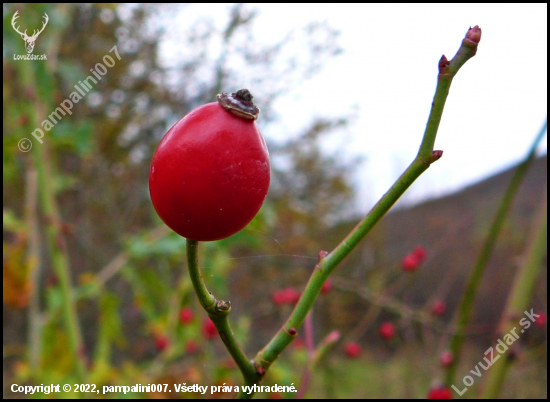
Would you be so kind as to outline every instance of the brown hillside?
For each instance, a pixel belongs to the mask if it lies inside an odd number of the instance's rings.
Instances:
[[[507,187],[513,172],[512,168],[453,194],[408,208],[391,212],[382,220],[345,262],[344,266],[336,270],[335,276],[344,280],[352,279],[357,284],[365,283],[371,290],[379,283],[389,279],[401,280],[400,260],[419,243],[428,250],[428,260],[394,296],[413,308],[421,307],[436,299],[444,300],[448,307],[444,319],[450,320],[462,294],[463,286],[476,259],[499,202]],[[547,174],[547,155],[534,161],[522,183],[513,203],[511,212],[498,239],[476,301],[473,331],[482,334],[490,334],[502,311],[518,264],[524,252],[534,214],[546,190]],[[353,302],[349,300],[343,303],[348,314],[342,314],[342,305],[330,315],[338,323],[352,329],[357,321],[357,309],[365,309],[369,306],[358,298]],[[533,303],[534,309],[546,309],[546,270],[543,271]],[[331,237],[335,241],[353,227],[354,223],[340,226]],[[384,279],[380,281],[382,271]]]

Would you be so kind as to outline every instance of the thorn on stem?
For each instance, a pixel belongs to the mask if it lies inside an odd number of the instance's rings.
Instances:
[[[292,336],[296,336],[297,334],[297,330],[294,328],[290,328],[288,332],[289,335]]]
[[[318,255],[318,262],[319,264],[322,260],[322,259],[326,257],[329,253],[326,251],[321,250]]]

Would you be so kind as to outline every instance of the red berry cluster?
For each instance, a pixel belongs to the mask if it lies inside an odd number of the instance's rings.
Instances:
[[[402,261],[402,267],[404,271],[408,272],[412,272],[416,271],[425,259],[427,254],[426,250],[423,246],[419,245],[414,248],[412,252],[405,256]]]
[[[293,288],[287,287],[287,288],[273,292],[272,296],[272,300],[275,305],[293,304],[297,303],[300,297],[300,293]]]

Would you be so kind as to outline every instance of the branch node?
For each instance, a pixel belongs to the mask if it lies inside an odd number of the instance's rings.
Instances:
[[[229,301],[218,300],[216,304],[216,310],[222,312],[230,312],[231,308],[231,302]]]
[[[290,328],[287,332],[286,328],[283,327],[284,330],[289,336],[294,337],[297,335],[297,331],[294,327]]]
[[[266,369],[259,365],[255,365],[256,372],[261,381],[265,375],[266,373]]]
[[[257,354],[257,358],[263,362],[268,366],[272,364],[273,363],[266,360],[261,357],[261,352],[260,352]],[[257,364],[253,361],[252,361],[255,366],[257,366]]]

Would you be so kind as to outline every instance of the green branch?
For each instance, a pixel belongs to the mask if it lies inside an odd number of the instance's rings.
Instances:
[[[251,385],[259,381],[260,377],[255,366],[249,361],[238,343],[229,323],[228,316],[231,310],[231,304],[229,301],[217,300],[207,289],[198,265],[198,259],[197,255],[198,247],[198,241],[187,239],[186,244],[188,267],[191,280],[195,291],[201,304],[213,322],[224,344],[239,368],[243,376],[246,385]]]
[[[518,166],[515,171],[507,189],[501,201],[494,219],[484,244],[469,278],[458,309],[455,332],[450,342],[449,349],[454,357],[453,361],[446,373],[446,383],[449,385],[453,383],[453,379],[455,375],[464,339],[464,332],[471,315],[476,293],[484,273],[485,269],[495,245],[499,233],[507,216],[514,197],[524,176],[535,157],[536,148],[546,132],[547,125],[547,121],[545,121],[540,131],[524,159]]]
[[[287,321],[270,342],[257,354],[255,361],[257,365],[267,370],[294,338],[316,299],[322,286],[336,266],[349,254],[410,186],[430,165],[441,157],[443,151],[434,151],[433,147],[447,96],[452,80],[461,67],[467,60],[475,55],[477,47],[481,35],[481,31],[477,26],[469,30],[458,52],[450,62],[443,56],[439,63],[439,71],[437,87],[429,118],[420,148],[417,156],[406,170],[369,213],[335,249],[328,255],[320,260],[313,272],[299,301]]]
[[[505,335],[510,333],[517,326],[518,318],[522,316],[533,296],[537,279],[541,270],[544,257],[547,251],[547,211],[546,188],[543,201],[540,206],[539,211],[534,220],[535,226],[528,246],[527,259],[525,263],[517,272],[513,286],[508,299],[507,305],[499,325],[498,338],[500,339]],[[489,372],[486,385],[483,394],[483,398],[497,399],[499,395],[501,388],[505,378],[507,370],[511,362],[510,348],[503,357],[494,362]]]

